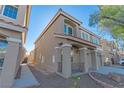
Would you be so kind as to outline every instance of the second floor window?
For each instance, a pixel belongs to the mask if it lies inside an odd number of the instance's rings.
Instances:
[[[99,40],[96,38],[92,38],[92,43],[99,45]]]
[[[4,15],[11,18],[16,19],[18,11],[18,8],[15,6],[7,5],[6,4],[4,8],[3,15]]]
[[[73,28],[72,27],[68,25],[64,25],[64,34],[71,35],[72,37],[73,33]]]
[[[81,38],[87,40],[89,40],[89,35],[87,33],[81,32]]]

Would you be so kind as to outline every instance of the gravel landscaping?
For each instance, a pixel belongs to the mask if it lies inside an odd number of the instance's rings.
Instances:
[[[63,78],[60,76],[54,73],[48,74],[45,73],[45,72],[37,70],[35,67],[29,66],[30,69],[40,84],[41,85],[36,88],[102,88],[102,86],[97,83],[92,79],[91,78],[88,74],[84,74],[80,76],[74,77],[67,79]]]
[[[97,79],[101,81],[114,86],[117,85],[117,84],[118,83],[113,80],[108,78],[108,76],[104,74],[93,72],[90,74]]]
[[[91,72],[91,75],[95,78],[101,81],[113,86],[114,87],[121,87],[119,88],[124,87],[124,81],[122,82],[117,82],[109,78],[108,75],[103,74],[95,72]]]

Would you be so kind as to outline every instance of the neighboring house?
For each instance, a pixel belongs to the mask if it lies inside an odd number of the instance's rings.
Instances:
[[[117,63],[119,63],[119,62],[121,58],[124,58],[124,50],[121,48],[118,50],[119,60]]]
[[[101,51],[99,48],[99,41],[100,37],[99,37],[93,33],[82,27],[81,26],[82,22],[81,22],[62,10],[63,9],[59,9],[59,10],[38,38],[35,42],[35,61],[37,65],[36,66],[40,68],[49,72],[55,72],[60,75],[66,78],[79,73],[82,73],[94,70],[102,66],[102,58]]]
[[[16,5],[0,5],[0,70],[0,87],[12,87],[13,83],[18,72],[19,67],[21,62],[23,61],[23,57],[25,52],[25,50],[23,46],[26,40],[26,36],[28,29],[29,19],[31,6],[26,5],[22,6]]]
[[[104,64],[110,65],[114,64],[118,62],[118,57],[119,57],[118,53],[118,49],[115,44],[114,41],[108,41],[104,39],[101,39],[100,42],[101,46],[103,50],[104,62]]]

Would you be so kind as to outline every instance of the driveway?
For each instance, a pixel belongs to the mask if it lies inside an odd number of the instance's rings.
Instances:
[[[103,66],[105,67],[102,67],[96,71],[103,74],[108,74],[109,72],[113,72],[117,73],[122,74],[124,75],[124,68],[119,67],[121,68],[117,67],[112,66],[114,67],[108,66]]]
[[[71,88],[76,87],[81,88],[79,87],[84,88],[102,88],[102,86],[97,84],[95,81],[90,78],[88,74],[81,75],[80,77],[72,78],[67,79],[63,78],[60,76],[54,73],[55,74],[48,74],[42,71],[37,70],[35,67],[29,66],[29,68],[30,68],[32,72],[35,76],[39,82],[40,84],[39,88]]]

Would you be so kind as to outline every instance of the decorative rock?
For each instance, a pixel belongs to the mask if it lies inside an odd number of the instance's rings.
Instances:
[[[108,75],[109,78],[119,83],[120,82],[122,81],[123,76],[122,76],[117,73],[110,72]]]

